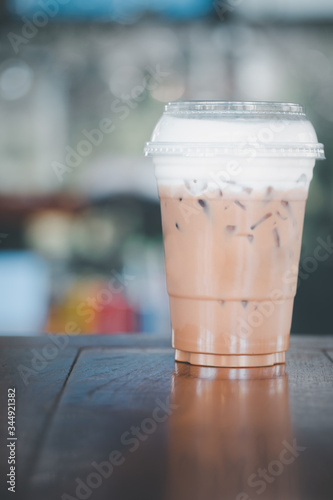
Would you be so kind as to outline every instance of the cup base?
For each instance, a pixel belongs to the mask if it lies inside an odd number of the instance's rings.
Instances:
[[[279,352],[266,354],[250,355],[235,355],[213,354],[206,354],[184,351],[177,349],[175,351],[175,360],[179,362],[184,362],[193,365],[220,367],[252,367],[271,366],[277,364],[285,363],[285,352]]]

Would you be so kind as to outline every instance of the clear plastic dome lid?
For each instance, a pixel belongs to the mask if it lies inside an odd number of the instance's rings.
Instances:
[[[145,156],[187,156],[191,157],[246,156],[254,153],[260,157],[285,157],[325,159],[323,144],[318,143],[314,128],[306,116],[304,108],[300,105],[291,103],[267,102],[207,101],[180,101],[167,104],[163,113],[152,134],[151,141],[146,144],[145,151]]]

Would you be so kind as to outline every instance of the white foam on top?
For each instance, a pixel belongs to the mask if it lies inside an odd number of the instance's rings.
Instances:
[[[242,143],[283,144],[317,144],[317,137],[314,129],[311,123],[305,119],[288,119],[284,117],[264,120],[252,118],[236,117],[234,119],[222,118],[217,118],[207,119],[198,117],[192,118],[180,117],[164,114],[154,130],[151,138],[151,142],[156,143],[215,143],[215,145],[222,145],[225,143]]]

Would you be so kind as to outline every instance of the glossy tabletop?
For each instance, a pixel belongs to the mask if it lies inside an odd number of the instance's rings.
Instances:
[[[71,500],[75,499],[110,500],[256,500],[331,500],[333,496],[333,337],[292,337],[286,363],[272,367],[243,369],[203,368],[175,362],[169,339],[132,334],[117,336],[88,336],[76,337],[60,336],[0,338],[0,398],[1,472],[0,499],[12,498],[28,500]],[[10,437],[8,433],[8,389],[15,389],[15,427],[16,493],[9,492],[5,477],[9,469]]]

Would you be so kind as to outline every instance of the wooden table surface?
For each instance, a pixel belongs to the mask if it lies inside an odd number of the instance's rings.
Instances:
[[[175,362],[169,338],[156,338],[135,334],[118,336],[90,336],[0,337],[0,373],[1,499],[48,500],[92,499],[97,500],[255,500],[333,500],[333,337],[292,337],[286,364],[269,368],[235,369],[201,368]],[[8,471],[7,393],[9,388],[16,388],[16,494],[8,492],[5,478]]]

